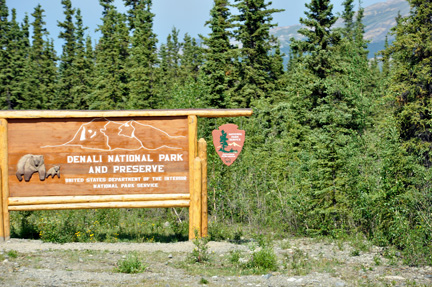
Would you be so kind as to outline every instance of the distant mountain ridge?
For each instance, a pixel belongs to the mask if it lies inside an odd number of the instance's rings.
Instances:
[[[369,40],[369,57],[372,58],[375,53],[383,49],[386,35],[387,35],[390,42],[394,39],[388,34],[391,28],[395,26],[398,13],[402,16],[408,16],[410,10],[409,3],[405,0],[386,0],[388,1],[378,3],[365,7],[363,22],[365,25],[365,39]],[[271,30],[271,34],[275,35],[279,40],[281,45],[281,51],[287,55],[289,54],[290,38],[301,39],[304,37],[297,32],[301,27],[301,25],[293,25],[289,26],[277,27]],[[342,27],[344,22],[340,19],[335,23],[335,27]]]

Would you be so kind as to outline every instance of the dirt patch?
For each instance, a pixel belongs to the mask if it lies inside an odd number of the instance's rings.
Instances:
[[[403,265],[399,254],[388,254],[385,249],[372,246],[358,248],[347,243],[328,242],[302,238],[297,238],[275,242],[273,248],[278,258],[279,270],[251,276],[248,270],[234,268],[226,263],[235,249],[246,258],[251,252],[253,243],[236,244],[228,242],[209,242],[210,262],[204,264],[188,262],[187,257],[195,247],[192,242],[164,243],[74,243],[60,244],[46,243],[36,240],[12,239],[0,245],[0,284],[4,286],[123,286],[199,286],[212,286],[389,286],[432,286],[432,267],[412,267]],[[115,271],[116,264],[132,252],[137,252],[147,268],[140,274],[123,274]]]

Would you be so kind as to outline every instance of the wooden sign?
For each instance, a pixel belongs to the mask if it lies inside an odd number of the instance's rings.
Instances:
[[[105,208],[138,208],[189,207],[189,238],[193,239],[197,230],[199,236],[207,236],[207,166],[206,143],[204,139],[197,140],[197,117],[225,117],[248,116],[252,114],[251,109],[229,110],[149,110],[127,111],[0,111],[0,185],[1,189],[0,220],[0,239],[7,240],[10,236],[9,211]],[[244,138],[238,141],[242,146]]]
[[[122,194],[189,194],[189,186],[188,117],[158,118],[153,117],[141,118],[132,118],[54,119],[49,121],[21,120],[10,120],[8,126],[9,141],[8,150],[9,155],[8,176],[10,196],[48,196],[59,195],[66,196]]]
[[[219,127],[219,129],[212,132],[213,138],[213,143],[215,147],[217,153],[225,165],[230,166],[236,160],[240,153],[243,147],[245,139],[245,130],[239,130],[237,125],[231,124],[226,124]]]

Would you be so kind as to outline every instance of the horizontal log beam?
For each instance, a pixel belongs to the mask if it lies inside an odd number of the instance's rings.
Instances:
[[[79,209],[90,209],[113,208],[158,208],[181,207],[189,207],[191,201],[187,200],[172,200],[168,201],[142,201],[120,202],[100,202],[84,203],[62,204],[46,204],[24,205],[10,206],[8,207],[9,211],[18,211],[41,210],[56,210]]]
[[[61,118],[83,118],[106,117],[150,117],[183,116],[195,115],[201,117],[230,117],[251,116],[253,112],[252,109],[172,109],[168,110],[116,110],[104,111],[96,110],[92,111],[64,110],[28,110],[6,111],[0,111],[0,118],[11,119]]]
[[[143,201],[159,201],[182,200],[190,200],[190,194],[134,194],[130,195],[110,195],[88,196],[52,196],[30,197],[8,197],[8,206],[31,205],[58,204],[81,203],[104,202],[120,202]]]

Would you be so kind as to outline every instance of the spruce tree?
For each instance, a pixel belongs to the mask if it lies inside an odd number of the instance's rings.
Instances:
[[[75,81],[76,73],[73,66],[73,61],[75,60],[76,50],[76,28],[74,22],[75,9],[73,8],[70,0],[62,0],[61,2],[64,8],[64,12],[65,18],[64,22],[58,22],[58,26],[63,30],[59,33],[59,38],[64,40],[63,51],[60,57],[59,70],[59,76],[57,98],[55,105],[57,109],[69,109],[74,108],[75,99],[72,91],[77,81]]]
[[[102,25],[97,29],[101,32],[101,36],[95,50],[95,67],[93,81],[94,91],[86,98],[90,109],[124,109],[128,104],[128,97],[129,93],[128,86],[128,75],[126,65],[129,54],[129,41],[128,28],[126,24],[126,15],[118,12],[114,5],[112,5],[113,0],[100,0],[103,10]]]
[[[28,85],[27,98],[22,102],[22,107],[26,109],[46,109],[53,108],[51,103],[55,96],[55,87],[57,72],[56,64],[57,58],[52,40],[48,39],[49,34],[45,26],[44,15],[44,11],[39,4],[31,15],[35,18],[31,24],[33,28],[32,40],[32,44],[30,48],[29,57],[27,67],[29,73],[28,78]]]
[[[238,83],[233,92],[231,98],[233,106],[246,107],[250,107],[253,100],[272,97],[272,93],[275,88],[275,82],[279,80],[278,75],[280,74],[271,70],[279,65],[274,65],[273,61],[280,61],[280,58],[271,56],[278,44],[276,38],[270,34],[270,28],[277,26],[272,23],[272,14],[283,11],[280,9],[270,9],[271,2],[268,3],[264,0],[236,0],[237,4],[233,5],[239,10],[239,14],[234,17],[236,24],[235,38],[241,45],[239,52],[239,58],[237,62],[238,79]]]
[[[409,0],[411,8],[410,15],[406,17],[398,19],[397,24],[393,31],[396,38],[387,50],[391,58],[392,69],[390,83],[388,89],[388,95],[395,99],[396,109],[395,114],[401,137],[407,150],[418,156],[421,160],[424,166],[428,167],[432,166],[431,152],[432,150],[432,91],[432,40],[431,36],[432,30],[432,1],[428,0]]]
[[[209,90],[205,97],[204,102],[207,107],[220,108],[224,108],[228,106],[229,102],[229,92],[234,86],[233,72],[234,66],[233,59],[234,53],[234,47],[230,42],[233,38],[232,30],[233,26],[229,9],[229,4],[227,0],[215,0],[212,10],[210,11],[211,19],[206,22],[211,31],[208,37],[202,37],[205,50],[205,61],[201,70],[201,76],[205,84]]]
[[[305,36],[304,40],[297,40],[292,42],[292,49],[295,56],[289,76],[289,91],[293,110],[299,124],[304,127],[302,142],[303,152],[308,152],[308,177],[304,179],[304,184],[308,184],[309,188],[304,190],[304,196],[309,199],[307,205],[312,219],[311,228],[321,233],[337,232],[350,222],[349,203],[349,198],[353,196],[349,187],[354,180],[346,175],[350,172],[354,172],[347,169],[351,157],[355,154],[357,139],[363,131],[367,124],[365,120],[368,112],[368,100],[365,93],[365,80],[369,72],[363,36],[361,20],[362,12],[354,22],[352,1],[345,1],[345,10],[343,16],[346,21],[346,26],[341,29],[335,29],[331,26],[338,20],[332,13],[332,6],[328,0],[312,0],[310,4],[305,4],[308,9],[305,13],[308,18],[301,18],[300,22],[306,26],[298,31]]]
[[[203,63],[203,56],[202,49],[197,43],[196,39],[191,37],[187,32],[184,36],[182,45],[181,62],[181,66],[180,77],[182,80],[184,82],[190,79],[196,82],[198,75],[198,73]]]
[[[9,11],[7,6],[5,0],[0,0],[0,93],[1,105],[2,109],[9,108],[10,110],[11,106],[10,101],[11,93],[8,86],[8,73],[7,69],[9,62],[9,57],[7,49],[9,40],[10,30],[10,24],[8,20]]]
[[[160,46],[158,55],[159,59],[159,66],[157,76],[158,89],[158,94],[166,100],[169,95],[171,90],[175,84],[180,82],[180,78],[181,52],[182,43],[179,42],[179,30],[173,27],[172,32],[167,36],[166,43]]]
[[[26,64],[28,60],[29,47],[28,18],[26,17],[22,26],[19,25],[16,20],[16,10],[12,8],[12,18],[10,22],[10,28],[7,37],[7,45],[3,52],[8,64],[3,67],[2,76],[4,77],[2,87],[4,93],[2,98],[3,102],[3,108],[10,109],[21,109],[26,97],[25,92],[26,94],[27,73]]]
[[[77,109],[88,109],[88,104],[86,100],[87,96],[92,93],[92,88],[91,84],[93,73],[94,63],[94,59],[90,35],[86,39],[84,34],[87,27],[83,27],[83,23],[80,9],[76,9],[76,20],[75,24],[76,30],[76,39],[75,56],[71,66],[73,66],[72,70],[75,71],[74,83],[71,91],[73,99],[73,103],[70,108]]]
[[[152,4],[152,0],[129,1],[124,1],[130,8],[128,13],[129,17],[129,25],[132,32],[131,41],[130,56],[128,60],[129,88],[130,93],[127,108],[154,108],[157,101],[156,97],[155,88],[156,75],[155,66],[157,62],[157,38],[153,31],[153,21],[154,15],[151,11]]]

